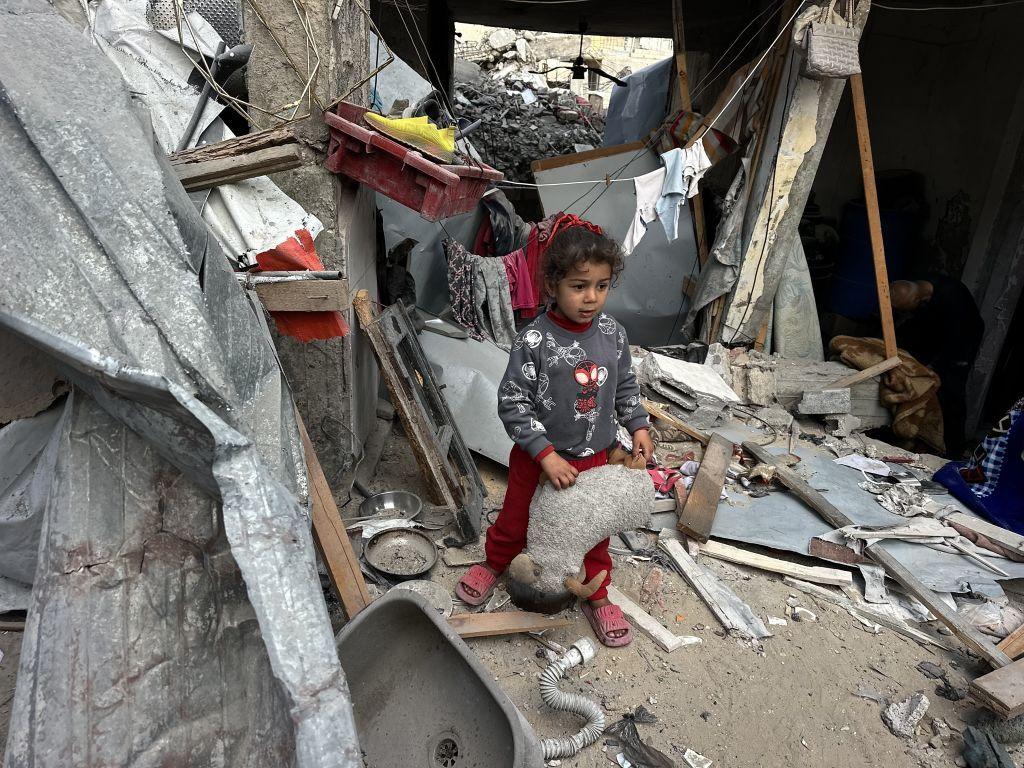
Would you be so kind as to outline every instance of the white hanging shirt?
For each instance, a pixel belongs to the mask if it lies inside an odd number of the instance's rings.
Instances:
[[[634,182],[636,194],[636,209],[634,217],[629,229],[623,239],[622,245],[625,255],[629,255],[645,234],[648,224],[657,218],[657,207],[661,198],[665,175],[665,168],[661,167],[646,174],[634,178]]]

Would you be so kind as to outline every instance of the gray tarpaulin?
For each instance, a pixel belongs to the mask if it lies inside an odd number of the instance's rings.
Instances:
[[[624,78],[627,87],[613,86],[606,117],[602,146],[613,146],[644,139],[665,120],[669,102],[669,87],[674,81],[674,59],[670,57],[646,67]]]
[[[39,547],[5,760],[6,767],[82,765],[359,766],[360,760],[348,691],[336,654],[309,531],[305,471],[291,400],[265,327],[166,162],[156,158],[152,131],[112,65],[42,0],[13,0],[0,9],[0,204],[3,225],[0,329],[15,335],[52,360],[75,389],[29,429],[39,449],[45,418],[53,425],[34,463],[17,445],[26,476],[18,483],[5,476],[8,495],[31,487],[42,513]]]

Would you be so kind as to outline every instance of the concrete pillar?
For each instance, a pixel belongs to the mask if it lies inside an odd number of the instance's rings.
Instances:
[[[365,286],[376,299],[374,264],[376,252],[373,194],[331,174],[322,167],[329,134],[322,120],[322,109],[357,85],[368,72],[368,22],[354,0],[341,0],[334,20],[335,0],[320,0],[295,5],[291,0],[264,0],[258,14],[249,3],[243,4],[246,41],[255,45],[247,73],[254,128],[269,128],[292,116],[302,119],[296,124],[296,135],[316,153],[318,162],[270,177],[288,194],[323,222],[324,228],[314,243],[325,268],[341,270],[353,292]],[[335,492],[361,450],[376,404],[377,371],[371,354],[360,338],[351,311],[346,314],[354,332],[346,338],[303,344],[289,337],[278,337],[277,344],[284,370],[327,477]],[[347,98],[360,103],[368,103],[365,84]]]

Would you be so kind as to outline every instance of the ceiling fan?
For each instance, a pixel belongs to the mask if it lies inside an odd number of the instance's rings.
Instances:
[[[572,72],[572,80],[581,80],[585,79],[587,72],[591,71],[621,87],[629,87],[626,82],[610,74],[598,66],[595,59],[583,55],[584,36],[588,26],[585,21],[581,21],[579,26],[580,32],[580,42],[579,53],[570,66],[560,66],[541,71],[531,70],[531,73],[544,75],[557,70],[567,69]]]

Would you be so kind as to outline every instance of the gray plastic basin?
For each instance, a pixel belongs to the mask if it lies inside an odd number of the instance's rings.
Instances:
[[[340,661],[348,680],[359,739],[366,768],[537,768],[544,765],[538,740],[528,724],[461,638],[418,594],[396,590],[373,603],[342,629],[336,639]]]

